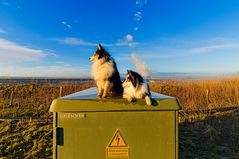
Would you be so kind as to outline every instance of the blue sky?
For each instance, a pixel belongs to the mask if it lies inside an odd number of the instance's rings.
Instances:
[[[136,55],[145,62],[152,73],[162,72],[165,73],[186,73],[227,74],[239,72],[239,19],[239,0],[179,0],[131,0],[119,1],[105,0],[101,1],[91,0],[84,1],[78,0],[43,0],[39,1],[25,0],[0,0],[0,76],[52,77],[56,77],[81,78],[90,76],[91,63],[88,59],[94,52],[99,42],[104,46],[115,59],[121,73],[125,73],[127,68],[135,70],[131,57],[132,54]]]

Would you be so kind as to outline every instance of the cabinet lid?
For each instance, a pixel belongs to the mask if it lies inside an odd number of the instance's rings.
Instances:
[[[153,92],[151,93],[151,97],[153,100],[154,105],[152,106],[147,106],[145,101],[144,99],[140,99],[135,102],[129,102],[125,99],[120,98],[116,98],[98,99],[97,96],[97,87],[93,87],[88,89],[71,94],[54,100],[53,101],[50,108],[50,112],[75,112],[73,111],[88,112],[115,111],[144,111],[171,110],[179,110],[180,108],[180,104],[177,98]]]

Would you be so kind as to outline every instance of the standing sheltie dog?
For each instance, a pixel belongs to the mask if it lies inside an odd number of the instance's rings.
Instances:
[[[90,61],[94,62],[93,63],[92,68],[92,75],[96,83],[98,90],[98,97],[101,98],[106,98],[111,93],[112,96],[121,96],[123,92],[123,89],[121,85],[121,81],[120,77],[116,64],[114,60],[106,50],[99,44],[97,49],[92,57],[90,57]]]
[[[150,99],[151,92],[150,92],[148,84],[141,75],[136,72],[135,72],[131,70],[127,70],[126,78],[125,79],[122,84],[122,86],[124,89],[123,94],[123,98],[125,98],[130,102],[134,101],[137,99],[145,99],[147,105],[152,105],[151,98]]]

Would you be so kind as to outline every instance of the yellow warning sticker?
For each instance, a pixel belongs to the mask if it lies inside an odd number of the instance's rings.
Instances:
[[[127,143],[123,137],[123,136],[119,129],[117,129],[113,136],[113,137],[110,142],[107,148],[106,149],[106,153],[107,157],[128,157],[129,155],[129,148]]]
[[[122,135],[119,129],[117,129],[114,135],[112,140],[111,141],[109,145],[109,147],[127,147],[127,145],[123,137],[122,136]]]
[[[110,157],[128,157],[128,147],[122,148],[124,147],[118,148],[114,148],[116,147],[111,148],[113,147],[108,147],[107,150],[107,156]]]

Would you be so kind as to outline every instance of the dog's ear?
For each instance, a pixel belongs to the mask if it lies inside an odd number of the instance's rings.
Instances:
[[[100,43],[98,45],[98,50],[102,50],[102,47]]]
[[[103,53],[105,58],[108,59],[110,58],[110,54],[106,51],[104,49]]]
[[[131,73],[129,72],[131,71],[127,69],[127,74]]]
[[[134,87],[136,88],[137,84],[137,80],[135,76],[131,73],[130,74],[131,81]]]

